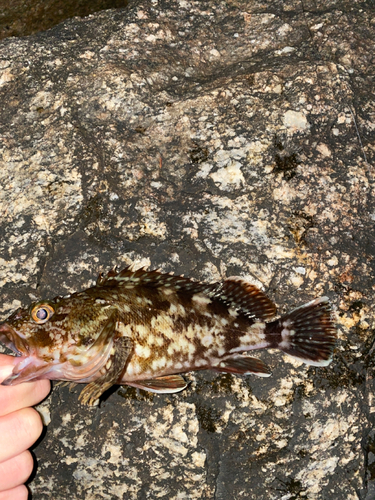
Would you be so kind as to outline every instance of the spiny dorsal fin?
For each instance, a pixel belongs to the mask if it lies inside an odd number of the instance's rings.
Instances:
[[[117,276],[117,266],[115,266],[105,275],[102,274],[104,273],[100,273],[98,276],[96,283],[98,286],[102,285],[106,280],[114,277]]]
[[[161,273],[159,270],[147,271],[143,268],[132,271],[129,266],[119,272],[115,272],[113,269],[105,276],[99,276],[97,283],[98,286],[107,287],[124,286],[128,285],[141,286],[146,286],[150,288],[167,287],[173,288],[177,291],[181,290],[192,293],[202,293],[211,290],[217,286],[217,284],[209,284],[197,282],[185,277],[172,275],[168,273]]]
[[[182,276],[176,276],[158,271],[159,270],[147,271],[143,268],[133,270],[129,266],[119,272],[114,269],[110,270],[106,276],[99,276],[97,285],[103,287],[140,286],[151,288],[157,288],[161,287],[170,288],[176,291],[189,294],[197,294],[201,293],[210,298],[218,300],[223,303],[228,307],[239,311],[249,318],[257,318],[262,320],[266,320],[274,317],[276,313],[276,306],[265,294],[254,285],[242,278],[238,277],[229,277],[224,282],[211,284],[198,282]]]

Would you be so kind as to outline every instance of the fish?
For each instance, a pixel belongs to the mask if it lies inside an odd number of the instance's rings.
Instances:
[[[188,384],[181,374],[188,372],[208,369],[243,376],[254,374],[261,377],[271,376],[271,369],[258,357],[251,357],[246,352],[267,348],[275,348],[311,366],[324,367],[331,363],[337,335],[331,315],[331,309],[328,297],[317,298],[276,319],[276,304],[262,291],[243,277],[229,277],[220,282],[206,283],[154,270],[136,269],[130,266],[122,270],[112,269],[105,275],[100,274],[95,285],[85,290],[48,300],[35,301],[27,308],[19,308],[0,324],[0,342],[12,350],[19,359],[12,372],[1,384],[7,386],[40,379],[46,379],[88,384],[81,391],[79,399],[83,405],[96,406],[102,394],[114,385],[127,385],[157,393],[176,393],[186,388]]]

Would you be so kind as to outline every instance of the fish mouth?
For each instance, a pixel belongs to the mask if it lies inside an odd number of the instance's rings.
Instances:
[[[50,368],[48,363],[38,358],[32,353],[25,337],[19,333],[6,323],[2,323],[0,326],[0,342],[15,353],[17,361],[14,361],[15,365],[11,374],[1,382],[1,385],[9,386],[10,385],[16,385],[20,383],[42,378],[48,372]]]
[[[32,353],[25,356],[14,358],[20,361],[14,367],[12,373],[0,383],[0,385],[8,386],[15,385],[26,382],[44,379],[69,381],[77,383],[86,383],[96,379],[100,370],[105,364],[109,356],[112,345],[111,341],[104,351],[95,353],[89,361],[80,366],[72,365],[71,361],[60,362],[46,361],[38,357],[36,353]]]
[[[13,371],[1,384],[7,386],[40,379],[63,380],[79,383],[86,383],[98,378],[100,370],[104,367],[108,360],[113,346],[113,340],[111,336],[111,330],[104,328],[96,341],[90,348],[86,348],[81,351],[74,350],[66,355],[62,361],[59,356],[55,359],[43,359],[43,355],[38,352],[38,346],[30,345],[26,338],[5,322],[0,325],[0,342],[13,351],[16,355],[19,362],[14,366]]]
[[[50,359],[44,360],[42,356],[38,355],[38,349],[28,344],[27,339],[5,322],[0,325],[0,342],[10,349],[16,354],[16,358],[18,362],[14,361],[15,365],[11,374],[0,383],[5,386],[16,385],[21,383],[43,379],[58,380],[65,380],[80,383],[87,383],[97,378],[99,372],[107,362],[113,345],[113,340],[104,329],[102,333],[97,340],[86,352],[71,354],[67,356],[66,360],[62,361],[58,358],[54,360]]]
[[[18,356],[23,356],[21,355],[27,356],[29,353],[29,347],[26,341],[25,337],[15,331],[11,326],[6,323],[0,323],[0,342],[10,349]]]
[[[50,364],[44,361],[34,357],[26,357],[22,356],[19,362],[13,369],[12,373],[0,383],[5,386],[17,385],[24,382],[25,382],[43,379],[44,378],[49,378],[48,376],[44,376],[51,370]]]

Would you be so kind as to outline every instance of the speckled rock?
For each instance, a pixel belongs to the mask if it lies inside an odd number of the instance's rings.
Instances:
[[[24,36],[48,29],[70,17],[79,16],[85,16],[104,9],[123,8],[127,6],[127,0],[44,0],[40,2],[33,0],[12,0],[11,2],[1,1],[0,22],[0,39],[12,36]]]
[[[111,392],[99,408],[83,408],[78,402],[78,390],[56,387],[40,409],[49,423],[44,437],[34,449],[39,466],[30,486],[35,499],[218,499],[292,500],[297,498],[333,500],[373,500],[375,488],[374,283],[375,270],[374,135],[374,8],[370,4],[342,1],[323,2],[267,1],[200,2],[146,0],[123,11],[111,11],[67,22],[33,37],[2,41],[0,64],[0,186],[0,275],[2,319],[21,304],[88,287],[100,271],[134,262],[210,281],[233,275],[246,276],[270,295],[282,312],[324,293],[332,299],[340,335],[334,361],[328,368],[309,368],[277,352],[261,352],[261,357],[274,370],[270,379],[203,373],[187,374],[191,386],[178,395],[150,395],[130,388]]]

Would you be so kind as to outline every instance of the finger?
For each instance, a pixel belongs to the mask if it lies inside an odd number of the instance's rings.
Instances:
[[[50,391],[50,380],[41,380],[34,382],[28,382],[14,386],[0,386],[0,415],[6,415],[22,408],[35,405],[44,399]]]
[[[44,399],[48,394],[50,390],[50,381],[46,380],[42,380],[40,381],[30,382],[13,386],[0,386],[0,415],[5,415],[24,407],[35,405]],[[12,371],[14,364],[13,359],[18,359],[11,356],[0,355],[0,381],[5,379]]]
[[[0,491],[10,490],[26,482],[33,470],[34,462],[32,455],[29,451],[24,451],[24,452],[0,464]]]
[[[0,500],[27,500],[28,498],[28,491],[26,487],[27,486],[21,485],[13,489],[1,492],[0,493]]]
[[[0,463],[10,459],[18,455],[30,447],[38,438],[42,431],[43,427],[41,419],[37,411],[32,408],[24,408],[17,411],[0,417],[0,433],[2,444],[0,451]]]
[[[21,359],[20,357],[10,356],[4,354],[0,354],[0,381],[4,380],[6,378],[11,374],[13,369],[15,365],[19,363]]]

